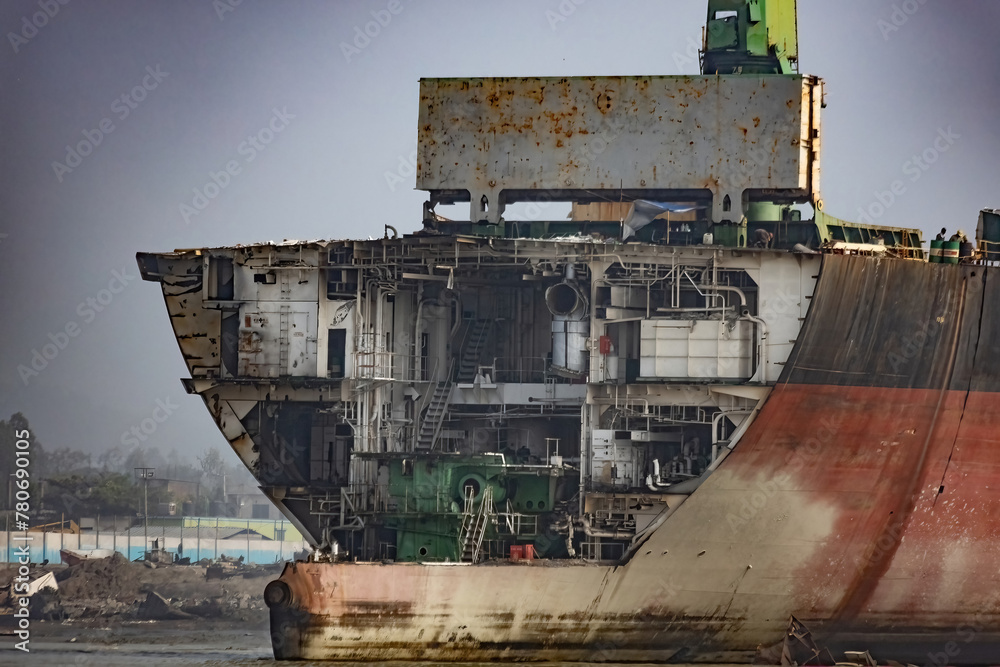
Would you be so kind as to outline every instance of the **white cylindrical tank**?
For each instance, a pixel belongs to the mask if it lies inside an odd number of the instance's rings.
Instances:
[[[551,329],[552,333],[552,366],[577,373],[584,373],[587,368],[589,353],[586,346],[589,335],[588,300],[583,290],[575,283],[567,280],[547,288],[545,295],[545,302],[553,317]],[[568,268],[567,275],[575,275]]]
[[[565,368],[573,372],[582,373],[586,371],[589,354],[586,346],[589,335],[589,320],[571,320],[565,322],[566,328],[566,363]]]

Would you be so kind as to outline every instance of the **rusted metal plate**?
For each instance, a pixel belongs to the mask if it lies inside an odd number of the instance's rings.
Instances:
[[[419,123],[417,188],[434,192],[469,190],[474,220],[498,221],[504,204],[543,191],[570,193],[619,193],[623,190],[649,197],[712,192],[715,221],[740,220],[743,194],[745,190],[768,190],[771,201],[782,196],[806,200],[819,190],[819,115],[822,82],[814,77],[762,75],[758,76],[623,76],[619,77],[422,79]],[[731,209],[724,208],[727,195]]]

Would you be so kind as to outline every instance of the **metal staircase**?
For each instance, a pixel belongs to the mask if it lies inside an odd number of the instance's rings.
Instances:
[[[472,382],[478,369],[483,348],[488,338],[493,321],[488,319],[477,319],[471,324],[460,362],[457,376],[458,382],[465,383]]]
[[[416,443],[416,450],[428,450],[432,449],[442,425],[452,387],[451,379],[446,379],[435,384],[432,396],[419,430]]]
[[[461,562],[474,563],[479,561],[486,529],[490,522],[496,520],[496,515],[493,503],[492,487],[487,483],[482,492],[482,499],[477,509],[475,505],[475,490],[471,485],[465,487],[465,502],[460,540]]]
[[[428,451],[433,449],[438,437],[447,411],[447,407],[453,384],[451,377],[452,366],[449,366],[448,372],[442,381],[435,383],[432,394],[418,432],[415,446],[416,450]],[[482,351],[489,336],[492,320],[480,319],[473,321],[469,329],[462,352],[457,377],[459,382],[472,382],[477,372]]]

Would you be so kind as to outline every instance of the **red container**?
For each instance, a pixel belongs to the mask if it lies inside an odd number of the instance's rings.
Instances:
[[[611,346],[611,340],[609,336],[600,336],[599,341],[599,350],[600,354],[605,355],[610,354]]]
[[[524,560],[534,560],[535,556],[535,549],[533,545],[529,544],[530,545],[524,545]]]
[[[512,545],[510,548],[510,561],[518,561],[524,558],[524,547],[521,545]]]

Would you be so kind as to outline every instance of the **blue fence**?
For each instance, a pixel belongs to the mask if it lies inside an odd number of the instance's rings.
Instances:
[[[294,559],[308,544],[303,540],[281,540],[269,539],[258,531],[261,521],[248,519],[246,528],[242,530],[232,524],[240,524],[243,520],[222,519],[228,525],[217,529],[210,518],[199,525],[183,526],[149,525],[148,532],[141,527],[124,530],[87,531],[79,533],[0,531],[0,551],[4,562],[17,562],[26,547],[31,562],[40,563],[47,560],[51,563],[61,563],[60,551],[64,549],[74,550],[107,549],[117,551],[131,560],[141,559],[145,551],[157,547],[195,562],[202,559],[214,559],[224,556],[238,558],[242,556],[247,563],[265,564]],[[287,522],[275,522],[273,535],[284,535],[287,528]]]

